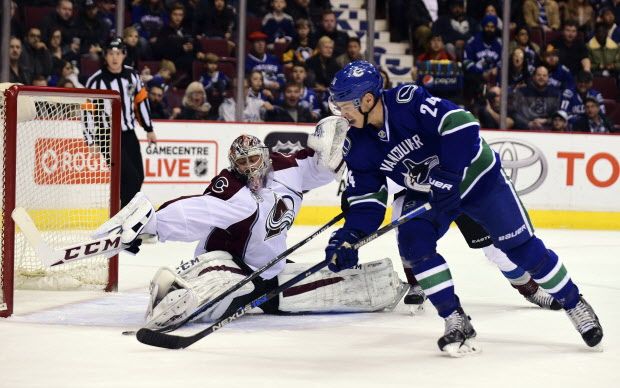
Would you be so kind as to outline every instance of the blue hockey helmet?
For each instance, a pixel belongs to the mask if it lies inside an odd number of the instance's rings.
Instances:
[[[377,98],[381,93],[383,89],[383,80],[381,75],[377,68],[367,61],[360,60],[354,61],[348,64],[341,70],[337,72],[332,81],[329,88],[331,101],[336,103],[348,101],[353,101],[354,106],[359,107],[361,99],[366,93],[370,93]]]

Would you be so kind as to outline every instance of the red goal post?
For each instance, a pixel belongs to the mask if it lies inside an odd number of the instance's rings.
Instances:
[[[0,317],[11,316],[15,304],[14,290],[19,288],[41,290],[102,289],[106,291],[116,291],[118,282],[118,258],[97,257],[50,268],[43,266],[12,220],[11,213],[16,206],[25,208],[47,243],[53,247],[62,247],[88,239],[91,232],[120,209],[120,127],[121,107],[119,94],[114,91],[42,87],[6,84],[0,84],[0,120],[3,130],[0,137],[2,196],[2,226],[0,241],[2,256],[0,263]]]

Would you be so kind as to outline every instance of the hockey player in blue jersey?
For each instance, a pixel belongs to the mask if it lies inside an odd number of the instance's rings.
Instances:
[[[502,250],[514,263],[527,271],[541,287],[561,303],[570,319],[588,346],[597,346],[603,338],[602,328],[594,311],[581,295],[556,254],[547,248],[535,235],[527,214],[510,181],[502,171],[499,157],[479,136],[479,125],[473,115],[449,101],[431,96],[424,88],[409,83],[383,92],[381,74],[368,62],[356,60],[336,74],[330,86],[330,97],[332,108],[349,121],[350,125],[342,152],[348,168],[347,187],[343,195],[349,206],[344,226],[333,234],[326,249],[326,257],[332,270],[337,271],[357,265],[358,255],[351,245],[380,226],[385,213],[387,197],[387,177],[407,188],[402,209],[403,214],[428,200],[432,206],[431,211],[400,226],[398,231],[399,253],[411,264],[412,270],[427,296],[445,322],[445,333],[438,341],[439,348],[454,357],[478,350],[472,339],[477,335],[456,294],[448,265],[436,249],[437,241],[447,230],[452,220],[460,213],[466,214],[483,226],[489,233],[495,246]]]

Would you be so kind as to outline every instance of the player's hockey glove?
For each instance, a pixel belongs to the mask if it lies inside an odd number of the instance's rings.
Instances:
[[[358,263],[358,251],[351,247],[361,238],[361,234],[355,231],[344,229],[339,229],[338,231],[334,232],[330,238],[329,243],[325,251],[326,252],[326,256],[325,260],[329,262],[328,268],[333,272],[338,272],[345,269],[351,268]]]
[[[431,186],[431,194],[430,203],[434,210],[444,213],[450,213],[456,210],[460,205],[461,200],[459,187],[461,180],[461,176],[458,174],[444,170],[437,166],[430,171],[429,176],[429,183]]]

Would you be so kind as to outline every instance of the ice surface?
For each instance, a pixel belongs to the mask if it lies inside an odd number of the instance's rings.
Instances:
[[[595,352],[587,348],[563,312],[545,311],[528,304],[484,257],[482,252],[468,249],[457,230],[452,228],[440,243],[439,250],[448,260],[459,296],[477,331],[482,354],[461,359],[448,359],[438,351],[436,341],[443,331],[443,323],[429,304],[420,315],[411,316],[404,305],[389,313],[275,317],[258,314],[246,316],[184,350],[173,351],[149,347],[121,334],[122,330],[139,328],[144,315],[149,280],[160,265],[175,266],[181,259],[192,256],[193,246],[182,244],[145,245],[138,256],[124,255],[121,259],[120,291],[116,294],[93,292],[55,292],[17,291],[15,316],[0,321],[0,388],[33,387],[211,387],[224,385],[228,387],[437,387],[618,387],[620,374],[620,276],[620,232],[541,230],[537,233],[559,254],[583,294],[596,310],[605,330],[604,352]],[[393,232],[374,241],[361,250],[362,261],[391,256],[403,279]],[[320,260],[329,233],[325,233],[292,256],[294,260],[311,264]],[[291,244],[311,233],[314,227],[295,227],[289,232]],[[204,325],[194,325],[183,331],[190,334]]]

